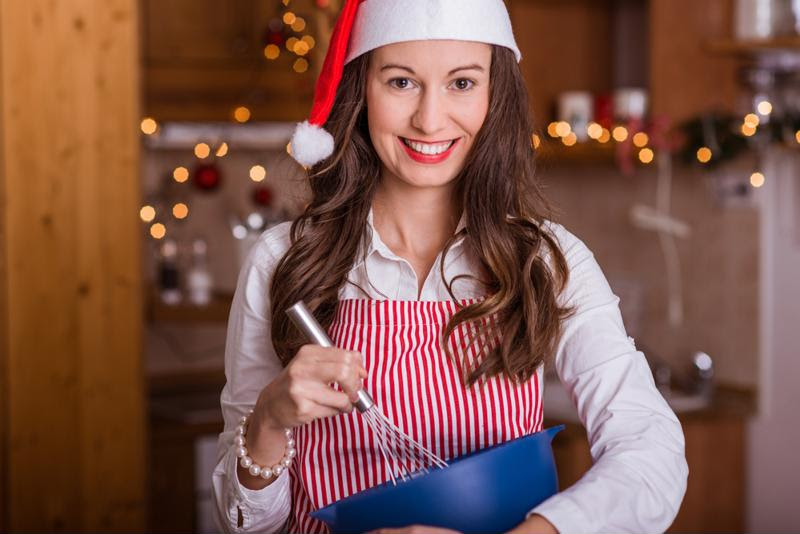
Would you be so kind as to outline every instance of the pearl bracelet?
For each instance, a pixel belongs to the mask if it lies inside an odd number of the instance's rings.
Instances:
[[[263,467],[256,464],[250,456],[247,448],[245,436],[250,415],[254,412],[250,409],[248,415],[242,416],[239,423],[235,431],[234,445],[236,448],[236,454],[242,467],[248,469],[252,476],[260,476],[266,480],[273,476],[277,477],[286,469],[291,465],[292,460],[296,455],[295,442],[291,428],[284,429],[284,434],[287,440],[287,446],[286,451],[282,459],[276,464],[271,467]]]

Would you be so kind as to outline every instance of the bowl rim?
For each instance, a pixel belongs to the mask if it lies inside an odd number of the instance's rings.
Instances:
[[[547,437],[551,443],[555,435],[566,428],[563,423],[552,427],[545,428],[539,431],[514,438],[449,460],[447,468],[435,468],[426,473],[416,472],[410,475],[410,480],[400,481],[395,485],[389,480],[356,493],[347,496],[316,510],[311,511],[309,515],[316,518],[315,514],[319,512],[331,511],[347,500],[347,505],[366,499],[375,498],[376,494],[381,494],[394,491],[398,488],[409,488],[421,484],[421,480],[429,480],[433,477],[454,476],[445,474],[462,464],[472,464],[469,460],[473,460],[484,453],[495,452],[500,449],[505,449],[513,445],[529,439]],[[467,467],[461,467],[456,470],[462,470]]]

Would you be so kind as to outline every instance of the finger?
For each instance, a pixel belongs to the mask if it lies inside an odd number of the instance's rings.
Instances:
[[[349,397],[345,392],[333,390],[325,384],[309,382],[307,389],[307,398],[317,404],[329,408],[336,410],[336,413],[343,412],[349,412],[353,409],[353,404]]]
[[[308,369],[310,377],[321,383],[326,383],[334,382],[338,383],[342,390],[346,392],[354,402],[357,398],[357,392],[363,388],[362,377],[362,370],[347,363],[337,362],[321,362]]]
[[[366,370],[364,366],[364,359],[361,353],[356,351],[349,351],[333,347],[316,347],[321,350],[314,351],[313,356],[315,363],[331,362],[334,363],[342,363]]]

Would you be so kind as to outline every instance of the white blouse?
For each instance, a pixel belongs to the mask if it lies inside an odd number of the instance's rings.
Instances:
[[[656,388],[644,354],[637,350],[624,328],[618,302],[593,254],[583,242],[560,225],[549,221],[545,224],[556,238],[566,258],[570,273],[566,289],[559,297],[559,305],[577,306],[576,313],[565,321],[554,362],[556,373],[574,402],[589,439],[594,465],[577,483],[530,510],[547,518],[561,533],[604,532],[663,532],[673,522],[685,493],[688,473],[684,452],[684,438],[680,423]],[[288,469],[263,490],[250,490],[239,484],[233,438],[238,419],[254,406],[260,391],[283,370],[271,344],[269,282],[275,266],[289,247],[289,221],[266,230],[251,250],[241,270],[229,317],[225,356],[226,384],[220,396],[225,425],[218,442],[218,463],[212,476],[218,526],[225,532],[279,532],[284,525],[291,509]],[[363,247],[340,293],[339,298],[417,300],[419,284],[413,266],[387,248],[374,227],[370,209]],[[457,274],[478,272],[478,262],[458,238],[445,259],[445,279],[450,280]],[[450,300],[450,296],[440,275],[440,253],[424,282],[419,300]],[[476,298],[484,295],[477,283],[464,277],[452,285],[456,298]],[[455,232],[466,225],[463,215]]]

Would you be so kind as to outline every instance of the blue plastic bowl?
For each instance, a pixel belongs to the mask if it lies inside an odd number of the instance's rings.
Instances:
[[[558,491],[557,474],[551,446],[552,439],[565,425],[559,425],[451,460],[447,468],[433,470],[394,485],[390,481],[355,494],[313,512],[311,516],[326,523],[333,533],[360,533],[384,527],[398,527],[415,524],[455,529],[466,534],[472,533],[503,532],[511,529],[523,521],[527,512]]]

